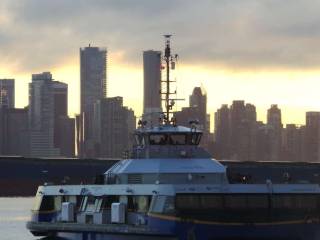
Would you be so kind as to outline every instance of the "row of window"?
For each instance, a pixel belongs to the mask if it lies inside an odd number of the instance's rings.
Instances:
[[[172,134],[163,134],[157,133],[155,134],[150,134],[147,139],[150,145],[198,145],[200,141],[201,137],[201,133],[192,133]],[[137,135],[135,136],[136,144],[141,146],[145,145],[146,140],[145,136]]]
[[[262,194],[226,194],[222,195],[214,194],[179,194],[175,197],[177,198],[165,196],[154,196],[151,202],[151,196],[109,196],[97,198],[93,196],[87,196],[83,197],[79,196],[45,196],[43,197],[39,196],[36,198],[35,205],[33,209],[39,211],[61,210],[61,204],[66,201],[74,203],[80,211],[91,212],[98,212],[102,210],[110,209],[113,202],[121,202],[126,203],[128,211],[143,212],[148,212],[150,206],[150,211],[155,212],[161,212],[172,213],[175,209],[180,210],[212,210],[231,209],[235,210],[276,209],[284,209],[307,210],[309,211],[320,210],[320,196],[309,194],[297,194],[293,195],[283,194],[276,194],[272,195]]]
[[[176,196],[176,208],[179,209],[237,209],[241,210],[248,209],[266,209],[270,208],[279,209],[302,209],[313,210],[320,209],[320,197],[316,195],[307,194],[301,195],[303,194],[287,195],[288,194],[266,195],[268,194],[262,195],[253,194],[251,195],[245,194],[212,195],[206,194],[198,195],[182,194]]]

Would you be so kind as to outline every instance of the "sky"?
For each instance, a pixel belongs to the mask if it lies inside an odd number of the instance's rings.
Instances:
[[[173,34],[172,43],[173,52],[180,54],[174,77],[177,81],[178,97],[187,99],[177,107],[188,106],[188,97],[195,86],[202,86],[206,89],[208,97],[208,112],[212,114],[223,104],[231,104],[233,100],[243,100],[256,105],[259,120],[265,121],[267,109],[273,104],[278,104],[282,111],[283,123],[305,124],[305,111],[320,111],[320,1],[304,0],[198,0],[164,0],[160,1],[142,0],[14,0],[0,0],[0,78],[14,78],[16,82],[16,107],[28,106],[28,84],[31,80],[31,74],[50,71],[55,79],[69,84],[69,114],[72,116],[79,111],[79,48],[89,45],[108,48],[108,96],[124,96],[124,104],[134,109],[138,117],[142,113],[143,86],[142,51],[151,49],[160,50],[164,48],[163,34]]]

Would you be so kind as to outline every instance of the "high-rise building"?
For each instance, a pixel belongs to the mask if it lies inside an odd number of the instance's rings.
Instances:
[[[58,143],[57,147],[58,147],[60,151],[60,155],[66,157],[74,157],[75,155],[75,120],[74,118],[70,118],[67,116],[60,116],[57,120],[57,127],[54,132],[57,132],[58,138]]]
[[[80,99],[80,111],[83,116],[84,122],[83,130],[81,131],[84,135],[84,155],[91,151],[93,151],[93,121],[94,105],[96,101],[106,97],[107,93],[107,50],[103,48],[94,47],[88,46],[90,47],[81,48],[80,51]]]
[[[198,119],[201,126],[202,124],[202,130],[205,132],[209,133],[210,131],[210,123],[207,122],[207,96],[205,91],[203,87],[195,87],[192,94],[189,98],[189,107],[194,107],[198,109]]]
[[[11,108],[0,108],[0,154],[9,155],[18,155],[22,156],[27,155],[28,149],[28,144],[27,146],[28,140],[28,108],[21,109]]]
[[[178,124],[183,126],[190,127],[190,121],[198,121],[198,128],[203,131],[203,135],[200,145],[211,153],[212,153],[213,143],[214,138],[212,133],[210,133],[210,116],[207,112],[207,98],[206,93],[204,89],[199,87],[194,87],[192,94],[189,98],[189,107],[184,107],[179,111],[174,113],[174,117],[175,117]]]
[[[60,82],[56,81],[52,81],[53,92],[54,110],[54,145],[56,148],[60,148],[60,139],[61,139],[59,127],[59,121],[60,117],[64,117],[64,118],[68,116],[67,111],[68,113],[68,85],[65,83]]]
[[[131,136],[135,128],[135,124],[136,120],[133,111],[123,106],[123,101],[122,97],[115,97],[111,98],[107,98],[98,100],[95,105],[94,110],[94,128],[95,150],[95,157],[112,158],[119,158],[123,157],[125,152],[129,150],[132,142]]]
[[[307,112],[306,115],[306,122],[305,149],[305,153],[306,161],[311,162],[319,162],[320,160],[320,112]]]
[[[270,150],[270,161],[281,161],[282,159],[281,155],[282,143],[282,131],[283,127],[281,119],[281,111],[276,104],[273,104],[267,112],[267,125],[270,126],[271,130],[270,135],[271,133],[270,141],[271,141],[269,145],[270,145],[271,149]]]
[[[229,157],[232,159],[247,161],[252,161],[256,160],[256,133],[257,128],[256,115],[256,109],[254,105],[250,104],[245,104],[245,102],[241,100],[237,101],[233,101],[233,102],[230,108],[229,121],[230,126],[229,135],[230,133]]]
[[[268,124],[276,128],[281,129],[282,127],[281,114],[281,110],[279,109],[277,104],[273,104],[273,106],[272,104],[269,110],[268,108],[267,115],[267,124]]]
[[[143,52],[143,59],[144,81],[144,89],[143,112],[144,116],[143,117],[148,123],[153,124],[158,124],[159,118],[162,111],[161,102],[161,97],[160,93],[161,89],[161,51],[148,50]]]
[[[8,108],[14,108],[15,106],[15,84],[14,79],[0,79],[0,107],[2,107],[4,106]]]
[[[75,154],[75,120],[68,117],[68,84],[57,81],[52,81],[53,92],[54,106],[54,147],[60,149],[61,156],[69,157],[73,157]]]
[[[214,131],[215,137],[215,150],[214,157],[218,159],[226,159],[230,158],[230,110],[227,104],[223,104],[215,113],[215,127]]]
[[[38,74],[32,74],[32,81],[29,85],[29,110],[28,114],[29,126],[29,145],[29,156],[39,157],[58,156],[60,155],[59,149],[54,147],[54,113],[55,109],[54,102],[54,85],[51,73],[49,72],[45,72]]]
[[[285,129],[284,127],[283,132],[283,160],[293,162],[300,162],[304,161],[305,157],[304,155],[305,151],[304,150],[305,128],[304,126],[298,126],[294,124],[287,124]]]

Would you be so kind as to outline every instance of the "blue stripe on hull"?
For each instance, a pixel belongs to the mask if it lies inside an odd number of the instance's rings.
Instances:
[[[285,224],[263,225],[256,226],[252,225],[243,225],[207,224],[195,224],[178,221],[167,220],[149,216],[149,225],[160,230],[173,231],[179,240],[196,239],[206,240],[229,239],[233,240],[246,239],[246,240],[253,239],[255,240],[260,239],[268,239],[272,240],[276,239],[305,240],[316,240],[320,239],[320,224],[313,223],[309,224],[305,223],[301,224]]]

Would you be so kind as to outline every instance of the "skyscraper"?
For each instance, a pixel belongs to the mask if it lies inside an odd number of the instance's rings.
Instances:
[[[268,160],[275,161],[280,161],[281,159],[282,139],[282,130],[283,128],[281,118],[281,111],[276,104],[273,104],[267,112],[267,124],[270,128],[271,132],[269,147],[270,145],[270,159]]]
[[[238,101],[234,101],[230,108],[230,158],[240,160],[247,161],[251,161],[256,160],[256,131],[257,127],[256,120],[256,109],[254,105],[246,103],[241,100]]]
[[[29,124],[29,139],[30,137],[29,155],[35,157],[60,156],[59,149],[54,147],[54,89],[53,85],[52,76],[50,72],[45,72],[38,74],[32,74],[32,81],[29,85],[29,110],[28,114]]]
[[[157,124],[161,111],[162,113],[161,100],[160,92],[161,90],[161,51],[148,50],[143,52],[143,58],[144,80],[144,94],[143,109],[144,119],[149,122],[153,122],[153,124]]]
[[[95,157],[114,158],[119,158],[123,157],[124,152],[130,149],[131,143],[131,136],[135,128],[135,119],[134,112],[126,107],[123,106],[123,97],[114,97],[110,98],[105,98],[97,101],[94,108],[94,128],[95,150]]]
[[[59,118],[62,117],[67,117],[68,107],[68,85],[64,83],[56,81],[52,81],[53,92],[54,110],[54,146],[58,148],[60,147],[60,142],[59,142],[61,138],[59,128]]]
[[[304,126],[298,126],[294,124],[287,124],[285,129],[284,127],[283,132],[283,159],[286,161],[292,161],[301,162],[305,160],[304,153],[305,153],[304,148],[305,128]]]
[[[209,133],[210,131],[210,121],[208,124],[207,119],[207,96],[205,91],[203,87],[195,87],[193,90],[192,95],[190,95],[189,100],[189,107],[193,107],[197,109],[198,113],[198,120],[201,127],[204,132]]]
[[[218,159],[226,159],[230,158],[230,110],[227,104],[223,104],[215,113],[215,131],[214,129],[215,137],[215,155],[214,157]]]
[[[93,134],[93,123],[94,103],[98,100],[106,97],[107,93],[107,74],[106,70],[107,60],[107,50],[102,48],[92,47],[89,44],[89,47],[81,48],[80,51],[80,82],[81,80],[80,89],[80,110],[84,120],[82,133],[83,131],[85,144],[84,149],[85,152],[89,152],[93,150],[93,144],[92,140]],[[85,153],[80,153],[78,154],[82,155]]]
[[[28,150],[27,146],[28,140],[28,108],[21,109],[11,108],[0,108],[0,154],[9,155],[18,155],[22,156],[27,155]]]
[[[313,162],[320,162],[320,112],[307,112],[306,115],[305,146],[305,153],[306,161]]]
[[[68,85],[64,83],[57,81],[52,81],[53,92],[54,106],[54,147],[60,149],[61,156],[69,157],[73,157],[75,153],[75,119],[68,117]]]
[[[15,84],[14,79],[0,79],[0,107],[5,106],[9,108],[14,108],[15,106]]]

